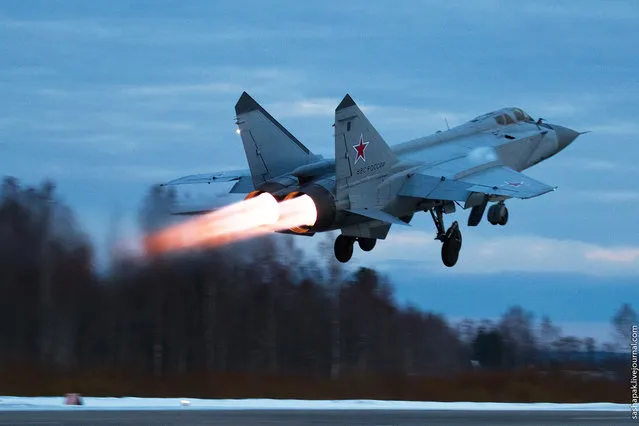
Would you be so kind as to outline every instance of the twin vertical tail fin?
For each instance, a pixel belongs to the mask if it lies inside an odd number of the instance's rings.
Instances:
[[[348,93],[335,110],[335,150],[336,178],[339,186],[353,186],[362,180],[375,175],[382,175],[389,171],[397,162],[397,158],[391,149],[370,122]]]
[[[350,96],[347,94],[335,110],[335,149],[336,195],[337,200],[347,206],[346,210],[351,213],[368,218],[374,225],[371,229],[358,227],[341,230],[345,235],[384,239],[391,224],[408,225],[404,221],[383,210],[392,197],[390,186],[382,184],[385,178],[398,161],[397,157]]]
[[[235,106],[237,123],[254,184],[256,188],[268,180],[290,172],[296,168],[316,160],[316,156],[276,120],[247,93],[243,92]]]
[[[235,106],[238,127],[251,173],[254,186],[257,188],[269,180],[288,173],[301,166],[317,161],[320,157],[316,156],[276,120],[247,93],[243,92]],[[342,188],[350,188],[364,181],[369,181],[373,178],[387,174],[398,161],[396,156],[348,93],[335,110],[335,168],[338,191]],[[358,192],[370,192],[361,185]],[[376,198],[376,194],[370,194],[371,198]],[[353,199],[352,193],[349,197]]]

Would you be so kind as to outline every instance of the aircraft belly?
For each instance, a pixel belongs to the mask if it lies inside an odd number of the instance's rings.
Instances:
[[[363,238],[371,238],[383,240],[386,238],[390,229],[391,225],[387,223],[376,220],[370,220],[370,221],[342,228],[342,235]]]

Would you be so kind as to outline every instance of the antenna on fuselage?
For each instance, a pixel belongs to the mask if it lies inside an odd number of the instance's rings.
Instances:
[[[447,127],[447,130],[450,130],[450,128],[446,117],[444,117],[445,123]]]

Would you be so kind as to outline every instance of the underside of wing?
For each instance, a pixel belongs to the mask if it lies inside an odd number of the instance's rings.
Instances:
[[[236,181],[236,183],[229,192],[234,193],[249,193],[254,189],[252,179],[249,170],[234,170],[232,171],[226,171],[191,175],[178,178],[161,185],[163,186],[180,185],[185,184],[220,183]]]
[[[400,191],[398,195],[437,200],[444,200],[464,202],[474,193],[481,193],[491,196],[526,199],[535,197],[557,189],[504,166],[496,166],[469,173],[460,173],[450,176],[438,176],[422,172],[411,175]]]
[[[462,178],[461,180],[473,185],[469,188],[472,192],[479,192],[491,195],[505,196],[512,198],[529,199],[554,191],[557,187],[550,186],[507,167],[502,166],[492,168],[478,172]]]

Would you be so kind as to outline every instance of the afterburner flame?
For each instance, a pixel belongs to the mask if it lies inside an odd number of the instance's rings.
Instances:
[[[313,226],[317,219],[317,210],[314,202],[309,196],[304,194],[295,198],[285,200],[279,203],[280,211],[280,216],[277,224],[279,230],[302,226]]]
[[[266,192],[254,197],[231,205],[194,219],[162,230],[145,238],[147,252],[154,254],[197,247],[214,247],[263,235],[271,232],[303,226],[311,226],[315,223],[317,216],[316,206],[310,196],[304,195],[278,203],[274,197]]]

